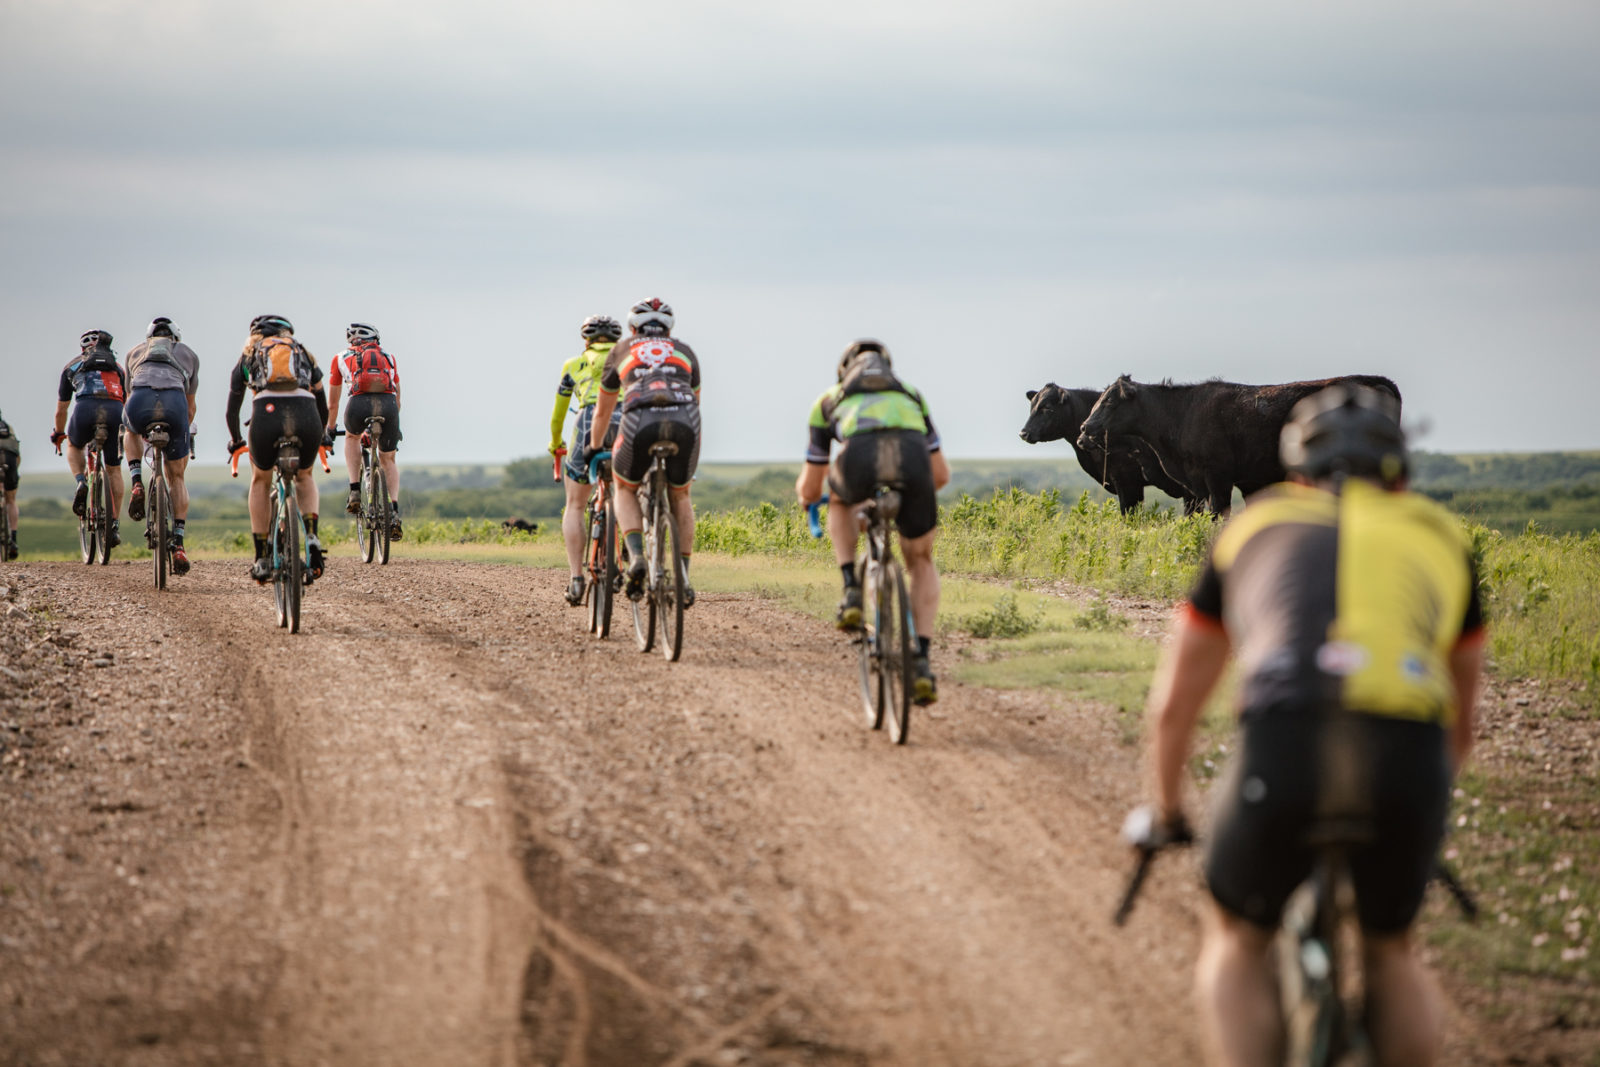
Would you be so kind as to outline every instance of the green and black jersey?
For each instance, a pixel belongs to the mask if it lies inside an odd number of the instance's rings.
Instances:
[[[1343,709],[1375,715],[1447,724],[1453,721],[1455,696],[1448,660],[1453,647],[1481,633],[1482,615],[1468,543],[1458,521],[1437,504],[1414,494],[1388,491],[1354,478],[1337,494],[1309,486],[1282,484],[1261,492],[1218,536],[1190,598],[1191,618],[1223,627],[1235,647],[1241,668],[1240,708],[1249,713],[1280,709]]]
[[[928,452],[940,451],[941,443],[922,395],[908,384],[903,391],[864,392],[846,396],[844,384],[836,384],[823,393],[814,404],[808,420],[809,438],[806,463],[827,464],[833,440],[845,441],[862,434],[891,430],[907,430],[926,435]]]

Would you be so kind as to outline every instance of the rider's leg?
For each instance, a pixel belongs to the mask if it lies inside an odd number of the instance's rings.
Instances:
[[[830,504],[828,508],[827,527],[833,546],[836,559],[841,568],[854,565],[859,537],[858,505]]]
[[[111,512],[114,523],[119,514],[124,494],[124,484],[121,465],[109,467],[108,480],[111,492],[112,504]]]
[[[66,456],[70,472],[76,477],[84,475],[86,468],[85,453],[83,447],[72,445],[69,441],[66,445]]]
[[[168,489],[174,520],[181,522],[186,521],[189,502],[189,495],[185,479],[186,466],[189,461],[188,456],[177,459],[168,459],[164,461],[165,479]]]
[[[395,451],[380,452],[380,461],[385,477],[390,500],[397,501],[400,485]]]
[[[1363,935],[1364,976],[1366,989],[1365,1014],[1368,1032],[1381,1065],[1411,1065],[1426,1067],[1437,1062],[1443,1025],[1442,997],[1433,977],[1412,950],[1408,933],[1387,936]]]
[[[7,513],[9,527],[14,536],[18,528],[19,520],[18,506],[16,502],[16,490],[5,490],[4,495],[4,503]]]
[[[932,530],[917,538],[901,538],[900,543],[909,582],[913,620],[918,636],[927,639],[932,636],[937,618],[940,595],[939,577],[933,560],[933,543],[938,530]]]
[[[1227,913],[1213,903],[1206,909],[1207,919],[1195,977],[1195,990],[1202,1032],[1208,1046],[1209,1062],[1230,1067],[1275,1067],[1282,1063],[1285,1037],[1274,964],[1274,933]]]
[[[671,488],[669,492],[673,515],[677,522],[681,551],[681,555],[687,559],[692,553],[695,533],[695,515],[690,493],[690,486],[679,488]]]
[[[576,481],[569,472],[563,471],[566,498],[562,518],[562,531],[569,567],[570,576],[575,577],[580,575],[582,567],[582,552],[585,538],[584,513],[592,487],[588,484]]]
[[[273,470],[259,468],[252,465],[248,500],[252,535],[264,539],[268,532],[271,513],[269,502],[269,494]]]
[[[345,445],[344,450],[349,482],[358,486],[361,472],[361,446],[359,434],[347,432],[345,436]]]
[[[626,545],[629,562],[630,595],[637,597],[647,567],[642,536],[642,509],[637,498],[638,486],[630,486],[619,478],[613,478],[613,504],[615,508],[617,527]]]
[[[140,465],[144,452],[145,443],[142,438],[131,430],[123,430],[123,454],[126,458],[132,477],[137,481],[141,476]]]
[[[308,469],[301,469],[296,471],[296,494],[301,514],[308,520],[315,520],[319,513],[319,493],[312,471]]]

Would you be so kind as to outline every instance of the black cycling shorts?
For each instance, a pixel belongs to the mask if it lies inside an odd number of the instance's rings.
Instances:
[[[277,440],[290,436],[298,437],[300,445],[299,470],[313,470],[325,429],[318,415],[318,405],[314,398],[307,396],[261,394],[255,398],[247,434],[250,457],[255,468],[269,470],[276,466],[278,457]]]
[[[8,492],[14,492],[18,489],[19,481],[19,455],[5,450],[0,450],[0,490]]]
[[[667,479],[672,487],[681,488],[689,485],[697,468],[701,425],[698,405],[647,407],[624,413],[614,450],[612,465],[615,476],[622,482],[635,486],[641,484],[651,464],[650,447],[657,442],[671,442],[678,445],[678,452],[666,460]]]
[[[67,426],[68,439],[74,447],[83,448],[94,438],[96,427],[103,424],[107,431],[103,451],[106,464],[115,467],[122,461],[121,428],[123,402],[101,397],[79,397],[73,406]]]
[[[345,408],[344,425],[346,432],[357,437],[365,430],[367,419],[372,416],[379,416],[385,419],[379,441],[379,451],[385,453],[397,451],[401,436],[399,418],[399,406],[397,396],[391,393],[368,393],[351,395]]]
[[[152,422],[163,421],[167,423],[170,431],[169,443],[162,452],[168,461],[184,459],[190,455],[191,446],[187,396],[181,388],[163,389],[136,387],[130,393],[122,415],[123,425],[142,437]]]
[[[596,405],[590,404],[581,409],[575,422],[573,445],[569,450],[564,465],[567,476],[577,483],[588,484],[589,480],[588,464],[595,453],[588,447]],[[621,407],[613,407],[611,423],[605,438],[605,449],[614,446],[622,416]]]
[[[846,440],[830,467],[828,479],[832,502],[849,506],[869,499],[879,485],[895,484],[899,489],[902,503],[895,523],[901,536],[908,539],[924,536],[937,526],[937,503],[925,433],[908,430],[886,430],[854,436]]]
[[[1339,801],[1328,754],[1336,748],[1327,741],[1322,716],[1290,708],[1243,717],[1239,752],[1213,791],[1214,817],[1204,867],[1210,893],[1224,909],[1263,928],[1276,928],[1289,895],[1310,875],[1316,855],[1306,839],[1322,812],[1348,812],[1350,806]],[[1437,724],[1370,715],[1340,716],[1350,727],[1343,765],[1357,771],[1351,794],[1358,799],[1353,813],[1372,836],[1365,844],[1352,847],[1349,858],[1361,927],[1376,934],[1401,933],[1413,923],[1433,872],[1448,813],[1451,783],[1445,731]]]

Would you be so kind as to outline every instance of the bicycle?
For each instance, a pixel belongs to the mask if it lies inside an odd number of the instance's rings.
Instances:
[[[584,595],[590,610],[589,631],[600,639],[609,636],[614,598],[621,578],[617,554],[617,533],[611,498],[611,450],[594,453],[589,462],[589,479],[594,488],[585,511],[586,540],[583,556],[587,578]]]
[[[171,424],[159,420],[150,422],[143,437],[146,442],[145,457],[150,469],[150,490],[145,522],[145,539],[153,558],[155,589],[164,591],[172,564],[173,541],[170,497],[164,470],[164,449],[170,442]]]
[[[311,580],[309,555],[295,488],[295,480],[299,465],[300,439],[296,434],[277,439],[276,446],[278,456],[273,472],[269,496],[271,508],[268,530],[274,597],[279,627],[299,633],[303,589]],[[239,458],[249,450],[246,446],[234,452],[231,458],[232,476],[237,477]],[[319,458],[325,472],[331,472],[326,449],[319,449]]]
[[[1370,837],[1372,830],[1369,818],[1334,816],[1320,819],[1305,835],[1315,854],[1311,873],[1291,896],[1284,910],[1277,938],[1277,973],[1286,1031],[1286,1066],[1291,1067],[1363,1067],[1370,1062],[1370,1045],[1359,1008],[1345,1001],[1351,977],[1346,957],[1345,937],[1356,921],[1348,855]],[[1119,927],[1126,923],[1155,855],[1168,848],[1192,844],[1195,838],[1185,825],[1174,835],[1158,829],[1153,809],[1144,806],[1129,814],[1121,834],[1138,852],[1136,864],[1112,920]],[[1445,886],[1469,923],[1477,918],[1478,904],[1442,860],[1435,864],[1434,879]]]
[[[640,652],[646,653],[652,650],[659,618],[663,656],[670,662],[679,661],[682,649],[682,623],[685,604],[679,592],[687,583],[682,562],[680,536],[676,518],[673,514],[666,465],[667,459],[678,453],[678,444],[658,441],[649,448],[652,462],[638,493],[643,519],[643,538],[647,570],[646,595],[631,602],[636,640]]]
[[[78,516],[78,529],[82,562],[92,566],[97,558],[102,565],[108,564],[111,550],[111,525],[115,516],[112,505],[109,481],[104,468],[104,447],[109,437],[109,428],[103,421],[96,425],[93,440],[86,444],[84,451],[87,493],[82,514]],[[57,455],[63,454],[59,439],[55,444]]]
[[[5,492],[3,488],[9,469],[10,453],[0,450],[0,562],[10,561],[12,531],[10,523],[9,509],[5,501]]]
[[[878,485],[873,497],[862,505],[857,522],[866,535],[865,551],[857,559],[856,569],[863,596],[863,625],[853,640],[859,648],[859,680],[866,724],[872,729],[883,728],[886,721],[891,742],[903,745],[908,741],[916,636],[902,565],[893,552],[893,523],[898,514],[901,498],[898,483]],[[819,540],[824,534],[820,519],[820,506],[829,499],[825,496],[807,507],[811,535]]]
[[[358,516],[358,538],[362,563],[370,563],[376,557],[383,566],[389,562],[393,514],[393,505],[387,490],[387,482],[378,448],[385,419],[382,415],[369,415],[360,437],[361,450],[360,509]],[[346,431],[335,429],[333,437],[345,436]]]

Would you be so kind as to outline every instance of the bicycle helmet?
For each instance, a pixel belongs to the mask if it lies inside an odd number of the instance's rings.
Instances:
[[[346,334],[347,343],[353,345],[358,343],[379,342],[379,332],[375,327],[361,323],[352,323],[347,327]]]
[[[108,347],[112,344],[113,336],[105,330],[90,330],[80,336],[80,347],[84,350],[92,349],[102,345]]]
[[[154,319],[147,328],[146,337],[151,338],[158,336],[170,337],[174,341],[181,340],[181,333],[169,317],[162,316]]]
[[[846,348],[838,363],[837,370],[837,380],[843,381],[850,365],[862,354],[868,352],[875,352],[882,356],[885,366],[892,366],[892,360],[888,349],[884,344],[876,340],[868,338],[864,338],[854,342]]]
[[[1287,470],[1312,480],[1355,476],[1373,479],[1387,486],[1394,486],[1408,473],[1404,433],[1399,424],[1400,405],[1394,397],[1367,386],[1339,384],[1302,399],[1294,407],[1280,435],[1280,457]]]
[[[284,317],[276,315],[261,315],[252,320],[250,327],[250,333],[265,336],[272,336],[282,334],[293,334],[294,330],[292,323]]]
[[[594,315],[585,319],[580,328],[580,333],[585,341],[605,340],[616,341],[620,339],[622,334],[622,325],[609,315]]]
[[[658,298],[652,298],[636,303],[631,310],[628,322],[629,327],[635,332],[641,333],[656,332],[667,333],[672,329],[675,319],[671,307]]]

